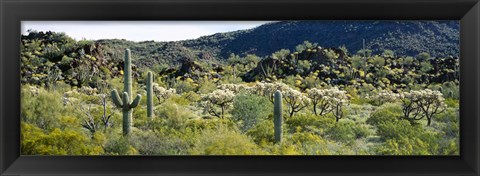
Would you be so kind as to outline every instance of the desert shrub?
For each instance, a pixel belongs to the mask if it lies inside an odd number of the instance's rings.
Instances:
[[[105,154],[110,155],[134,155],[138,154],[138,152],[130,143],[128,139],[128,138],[121,136],[123,137],[116,138],[112,138],[106,143],[105,150]]]
[[[291,140],[293,144],[295,144],[299,151],[301,155],[326,155],[331,154],[327,146],[328,146],[328,142],[320,137],[319,135],[312,132],[298,132],[293,134],[292,134],[291,138],[286,140]]]
[[[252,138],[254,142],[262,146],[269,144],[272,144],[274,141],[274,130],[273,117],[270,116],[267,120],[262,120],[259,122],[254,126],[247,131],[246,134]]]
[[[459,109],[455,108],[447,108],[445,112],[441,113],[436,116],[436,121],[446,123],[458,123],[459,121]]]
[[[283,142],[278,145],[276,145],[272,148],[270,153],[274,155],[300,155],[301,153],[301,152],[297,146],[292,143],[288,142]]]
[[[209,79],[200,79],[198,85],[199,83],[198,92],[198,93],[203,94],[205,94],[213,92],[217,87],[217,86],[214,82]]]
[[[190,109],[172,102],[167,102],[157,108],[156,107],[155,114],[156,118],[165,119],[164,124],[162,125],[166,125],[173,128],[183,128],[183,127],[189,118],[190,119],[197,118]]]
[[[233,101],[232,119],[236,121],[239,125],[242,132],[244,132],[256,125],[260,121],[267,118],[269,114],[273,113],[273,107],[269,100],[264,97],[252,94],[241,94],[236,96],[234,102]]]
[[[179,80],[178,80],[174,87],[175,88],[177,93],[180,94],[186,92],[194,91],[196,90],[196,86],[193,84],[187,81]]]
[[[102,145],[104,141],[103,137],[99,136],[94,136],[92,139],[87,135],[81,132],[76,131],[68,129],[66,130],[62,130],[57,128],[53,128],[50,132],[46,132],[32,124],[25,123],[21,123],[21,133],[20,137],[21,143],[21,151],[22,155],[98,155],[103,153]]]
[[[388,122],[394,122],[399,120],[402,115],[402,110],[400,105],[396,104],[389,103],[385,103],[374,111],[366,121],[367,123],[375,126],[381,124],[379,123]]]
[[[143,131],[137,130],[132,133],[128,140],[131,145],[136,149],[137,149],[139,154],[144,155],[178,155],[185,154],[189,146],[188,142],[184,141],[174,135],[161,133],[156,133],[152,131]]]
[[[58,120],[61,116],[74,115],[78,114],[71,108],[68,108],[64,106],[62,99],[63,95],[57,92],[52,92],[46,91],[42,88],[38,88],[26,86],[25,88],[22,88],[21,95],[21,119],[25,122],[33,124],[45,130],[49,130],[55,127],[61,127]]]
[[[324,116],[317,116],[313,114],[306,113],[304,114],[300,114],[293,116],[293,117],[286,120],[285,123],[290,133],[293,133],[297,131],[302,131],[314,129],[318,130],[321,133],[327,131],[335,125],[335,119],[332,114],[328,114]]]
[[[388,121],[378,124],[377,134],[381,137],[381,139],[385,141],[389,139],[399,139],[403,137],[413,137],[417,135],[422,132],[422,128],[418,125],[413,125],[413,126],[406,120],[397,120],[399,121],[391,122]]]
[[[182,97],[189,101],[188,103],[195,102],[199,102],[201,99],[201,95],[198,94],[192,91],[185,93],[180,96]],[[183,104],[177,101],[176,102],[181,104]]]
[[[449,107],[455,108],[459,108],[459,103],[460,103],[458,99],[448,98],[446,99],[445,100],[445,104]]]
[[[231,130],[225,128],[221,128],[216,130],[204,130],[195,143],[193,148],[190,150],[190,154],[197,155],[255,155],[264,154],[265,152],[260,149],[253,141],[246,136]]]
[[[427,143],[423,142],[422,140],[418,138],[413,138],[403,137],[399,139],[390,139],[388,140],[382,145],[376,149],[376,152],[381,155],[431,155],[427,149],[429,147]]]
[[[357,139],[364,138],[373,133],[370,129],[363,125],[356,124],[355,122],[349,120],[347,121],[342,121],[338,123],[336,123],[332,128],[331,127],[327,133],[327,135],[333,140],[351,144],[352,143]]]

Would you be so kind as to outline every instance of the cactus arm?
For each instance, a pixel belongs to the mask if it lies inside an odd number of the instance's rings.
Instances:
[[[140,102],[140,101],[142,97],[140,94],[136,94],[138,95],[136,97],[130,105],[130,108],[134,108],[137,107]]]
[[[130,100],[129,94],[126,92],[124,92],[123,95],[123,100],[122,98],[123,102],[123,106],[124,104],[123,108],[126,110],[129,110]]]
[[[115,88],[113,91],[112,89],[111,95],[113,102],[117,107],[123,107],[123,102],[121,101],[121,97],[119,95],[117,90]]]

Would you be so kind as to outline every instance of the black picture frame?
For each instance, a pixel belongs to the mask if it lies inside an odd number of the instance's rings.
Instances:
[[[0,55],[0,175],[480,175],[479,151],[479,126],[480,24],[480,4],[478,0],[264,0],[114,0],[0,0],[0,38],[1,42]],[[20,156],[20,77],[19,73],[20,37],[20,21],[25,20],[324,20],[459,20],[461,25],[460,36],[461,75],[460,80],[460,125],[460,156],[279,156]]]

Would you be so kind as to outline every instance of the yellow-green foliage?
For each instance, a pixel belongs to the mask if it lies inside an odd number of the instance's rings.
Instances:
[[[266,154],[249,138],[234,131],[225,128],[221,128],[218,130],[204,130],[191,150],[190,153],[196,155],[200,154],[215,155],[257,155]]]
[[[266,120],[263,120],[258,123],[247,131],[246,134],[252,138],[255,142],[256,143],[262,146],[269,145],[271,145],[274,141],[274,129],[273,118],[271,115],[270,118]]]
[[[47,132],[33,125],[26,123],[21,123],[21,150],[23,155],[96,155],[103,154],[103,150],[101,146],[104,143],[105,139],[102,135],[95,135],[91,138],[83,133],[69,129],[63,130],[56,128],[52,129],[51,131]]]

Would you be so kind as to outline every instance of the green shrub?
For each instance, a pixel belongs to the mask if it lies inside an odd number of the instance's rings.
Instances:
[[[348,121],[344,120],[346,121],[340,121],[333,126],[327,133],[327,134],[331,139],[345,143],[351,144],[352,143],[357,139],[364,138],[372,134],[372,131],[365,126],[363,125],[356,124],[356,123],[352,121]]]
[[[318,130],[321,133],[327,131],[335,125],[335,118],[332,114],[328,114],[324,116],[317,116],[313,114],[309,113],[304,113],[306,114],[299,114],[287,119],[285,122],[287,126],[290,133],[293,133],[297,131],[302,131],[314,129]]]
[[[399,121],[392,122],[386,121],[379,124],[378,125],[377,133],[381,138],[384,141],[391,139],[400,139],[403,137],[413,137],[417,135],[423,131],[419,125],[412,126],[409,121],[405,120],[397,120]]]
[[[187,150],[188,150],[189,146],[188,142],[182,140],[174,135],[168,135],[160,133],[155,133],[151,131],[147,131],[135,130],[129,138],[129,143],[137,150],[139,154],[144,155],[184,155]]]
[[[295,144],[299,151],[301,155],[326,155],[331,154],[327,146],[329,141],[327,141],[321,138],[318,134],[314,134],[313,132],[298,132],[293,134],[292,134],[291,138],[290,138],[286,140],[291,140],[293,144]]]
[[[261,121],[247,131],[246,134],[251,137],[255,142],[256,143],[262,146],[267,145],[272,145],[274,141],[274,128],[273,117],[269,117],[269,119]]]
[[[268,99],[264,97],[251,94],[241,94],[236,96],[233,105],[234,107],[232,111],[232,119],[236,121],[239,125],[242,132],[245,132],[254,126],[260,121],[267,118],[269,114],[273,114],[273,108],[272,104]]]
[[[21,119],[25,122],[29,123],[34,124],[38,127],[45,130],[49,130],[55,127],[59,127],[58,118],[63,115],[68,115],[68,113],[65,113],[65,108],[63,104],[62,99],[63,95],[59,93],[55,92],[50,92],[46,91],[42,88],[38,88],[38,93],[33,93],[29,90],[28,90],[30,86],[25,86],[21,92]]]
[[[387,103],[385,103],[374,111],[367,120],[366,122],[369,124],[376,126],[384,122],[395,122],[399,120],[402,116],[402,112],[401,105],[397,104]]]
[[[196,141],[193,148],[190,150],[190,154],[197,155],[258,155],[265,154],[253,141],[246,136],[225,128],[221,128],[217,130],[205,130]]]
[[[53,128],[50,132],[45,132],[41,129],[32,124],[25,123],[21,123],[21,133],[20,137],[21,143],[21,151],[22,155],[96,155],[103,154],[102,146],[103,142],[102,137],[95,136],[92,138],[85,134],[80,132],[68,129],[66,130],[62,130],[57,128]]]
[[[130,143],[127,137],[120,136],[119,138],[113,138],[108,141],[105,147],[105,154],[110,155],[134,155],[138,154],[138,152]]]

